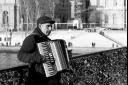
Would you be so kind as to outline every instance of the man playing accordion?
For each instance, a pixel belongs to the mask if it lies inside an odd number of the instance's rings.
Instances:
[[[61,85],[59,81],[60,81],[60,74],[58,73],[55,75],[50,77],[46,77],[44,69],[42,65],[42,63],[49,62],[44,58],[46,57],[44,57],[39,53],[37,43],[44,42],[52,40],[48,38],[48,35],[51,33],[52,25],[53,24],[56,22],[54,21],[50,18],[46,16],[43,16],[41,17],[37,20],[37,26],[33,32],[28,36],[27,36],[23,42],[22,46],[19,52],[18,53],[18,59],[23,62],[29,64],[29,69],[28,76],[27,80],[26,85]],[[52,63],[54,63],[54,59],[51,59]]]

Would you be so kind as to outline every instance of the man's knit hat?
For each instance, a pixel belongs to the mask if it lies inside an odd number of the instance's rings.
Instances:
[[[55,22],[55,21],[51,19],[52,18],[45,16],[41,16],[43,17],[38,18],[37,22],[37,26],[39,24],[49,23],[54,24]]]

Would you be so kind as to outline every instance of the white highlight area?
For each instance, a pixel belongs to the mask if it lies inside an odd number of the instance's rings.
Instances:
[[[116,43],[117,42],[112,41],[109,39],[95,32],[87,32],[83,30],[82,32],[82,30],[78,31],[72,30],[65,31],[61,31],[57,30],[59,31],[53,31],[51,35],[52,36],[48,36],[52,39],[64,39],[67,43],[70,42],[71,42],[73,47],[83,47],[81,48],[86,47],[92,47],[92,42],[96,43],[95,44],[95,47],[107,47],[112,48],[110,47],[116,46],[120,47],[121,46]],[[122,42],[126,42],[126,41],[125,37],[123,40],[123,36],[127,35],[125,34],[121,36],[120,35],[120,39],[122,36]],[[119,34],[115,33],[115,36]],[[120,40],[121,39],[117,40],[120,41]]]
[[[116,40],[117,41],[118,41],[124,45],[125,46],[127,46],[127,31],[121,31],[123,32],[119,31],[114,32],[116,31],[105,31],[105,34],[110,37]]]

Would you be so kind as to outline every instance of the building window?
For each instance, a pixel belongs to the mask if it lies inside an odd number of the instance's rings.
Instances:
[[[102,7],[105,7],[106,1],[107,0],[100,0],[99,4],[100,3],[99,5]]]
[[[2,5],[0,5],[0,11],[2,11]]]
[[[124,1],[124,5],[126,8],[127,4],[127,1],[125,0]]]
[[[109,0],[105,0],[105,7],[107,7],[107,1]]]
[[[100,0],[97,0],[97,5],[99,8],[100,4]]]
[[[0,36],[0,41],[2,41],[2,38]]]
[[[12,39],[10,37],[6,37],[5,36],[4,41],[10,41]]]
[[[117,21],[116,17],[117,19],[116,14],[113,14],[113,24],[116,24],[116,19]]]
[[[4,11],[3,14],[3,25],[8,25],[9,24],[8,21],[9,21],[8,18],[8,11]]]
[[[108,15],[105,15],[105,22],[107,25],[108,21]]]
[[[117,6],[117,0],[113,0],[113,6]]]

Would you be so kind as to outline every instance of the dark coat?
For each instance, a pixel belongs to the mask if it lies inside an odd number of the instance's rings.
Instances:
[[[18,53],[18,59],[23,62],[28,63],[29,63],[30,66],[29,71],[28,78],[29,76],[28,80],[29,84],[26,85],[41,85],[39,84],[44,85],[53,85],[51,84],[45,84],[48,83],[49,80],[45,76],[44,68],[42,66],[42,60],[41,55],[40,55],[37,47],[37,43],[45,41],[52,40],[50,39],[44,34],[42,32],[39,28],[36,28],[33,32],[33,33],[26,37],[24,41],[23,42],[22,46],[19,52]],[[56,82],[57,81],[59,81],[54,77],[51,79],[53,80],[55,79],[54,83],[55,81],[56,84],[54,85],[58,85]]]
[[[36,28],[33,32],[33,33],[26,37],[24,41],[23,42],[22,46],[18,54],[18,59],[23,62],[27,63],[40,62],[41,58],[41,56],[38,51],[37,44],[37,43],[45,41],[52,40],[50,39],[44,34],[42,32],[39,28]]]

